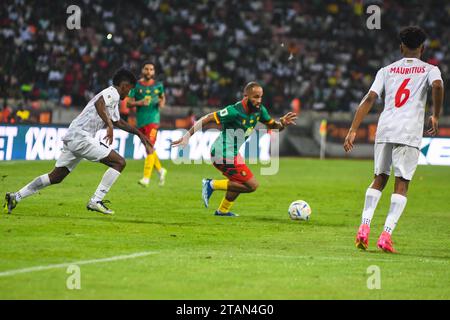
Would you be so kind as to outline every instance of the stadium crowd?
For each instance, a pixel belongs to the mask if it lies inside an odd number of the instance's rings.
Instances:
[[[357,0],[335,1],[316,0],[304,1],[250,0],[204,0],[188,1],[166,0],[111,1],[101,0],[63,1],[43,0],[2,0],[0,4],[0,89],[3,97],[22,99],[25,104],[39,108],[39,101],[53,101],[63,106],[82,106],[97,92],[104,88],[115,69],[125,65],[138,73],[144,59],[156,62],[158,75],[165,85],[168,105],[189,106],[221,106],[238,100],[244,83],[256,79],[265,86],[265,104],[278,113],[290,108],[293,100],[304,109],[335,111],[353,111],[372,82],[378,68],[400,57],[396,36],[400,26],[421,25],[429,35],[424,61],[440,66],[445,81],[449,73],[450,3],[439,1],[377,1],[382,8],[381,30],[369,30],[366,26],[368,1]],[[69,14],[65,11],[71,3],[81,7],[81,30],[69,30],[65,24]],[[447,84],[446,102],[450,94]]]

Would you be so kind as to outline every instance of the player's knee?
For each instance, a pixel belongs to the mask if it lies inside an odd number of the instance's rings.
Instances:
[[[126,161],[123,157],[119,157],[121,158],[117,161],[117,166],[116,170],[120,172],[122,172],[126,166]]]
[[[50,182],[50,184],[57,184],[61,183],[70,172],[68,168],[64,167],[58,167],[48,174],[48,178]]]
[[[247,184],[247,186],[249,190],[249,192],[255,192],[259,186],[259,183],[255,180],[256,181],[252,181],[252,182]]]
[[[401,177],[396,177],[396,179],[394,187],[394,193],[404,195],[402,196],[406,196],[407,194],[409,182],[409,180],[407,180]]]
[[[379,190],[383,190],[387,183],[389,179],[389,175],[383,174],[378,174],[380,175],[376,175],[372,185],[371,187]]]
[[[49,179],[51,184],[58,184],[62,182],[64,180],[65,176],[59,175],[50,175],[49,173]]]

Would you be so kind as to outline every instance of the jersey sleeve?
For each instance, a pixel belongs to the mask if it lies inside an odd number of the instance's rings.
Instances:
[[[234,105],[230,105],[217,112],[214,112],[214,118],[217,124],[224,124],[232,122],[234,118],[235,118],[237,114],[237,110],[235,109]]]
[[[114,108],[111,114],[111,119],[114,123],[115,122],[120,120],[120,115],[119,106],[117,103],[114,107]]]
[[[384,88],[384,70],[382,67],[377,73],[374,81],[369,91],[372,91],[376,93],[380,98]]]
[[[116,121],[120,120],[119,105],[120,101],[120,97],[119,93],[114,88],[112,91],[110,87],[102,92],[102,96],[105,102],[105,107],[112,110],[108,111],[111,116],[111,120],[115,122]]]
[[[102,96],[105,102],[105,106],[109,108],[113,108],[118,104],[120,100],[120,97],[116,90],[114,88],[114,91],[108,88],[102,92]]]
[[[164,94],[165,92],[164,86],[163,83],[160,83],[159,86],[159,93],[158,95],[160,96]]]
[[[275,122],[275,121],[270,115],[266,107],[265,106],[261,106],[261,109],[260,122],[265,123],[263,124],[269,125]]]
[[[129,93],[128,96],[128,97],[135,98],[136,92],[135,88],[132,88]]]
[[[428,85],[432,85],[433,82],[437,80],[439,80],[443,81],[441,75],[441,73],[438,67],[434,66],[430,71],[428,75]]]

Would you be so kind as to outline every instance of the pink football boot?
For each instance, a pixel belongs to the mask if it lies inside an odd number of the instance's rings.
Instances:
[[[396,253],[396,251],[394,250],[392,241],[391,236],[388,232],[384,231],[383,231],[377,243],[377,247],[385,252],[394,253]]]
[[[357,248],[364,250],[367,250],[368,246],[369,235],[370,231],[370,227],[366,224],[361,224],[358,231],[355,243]]]

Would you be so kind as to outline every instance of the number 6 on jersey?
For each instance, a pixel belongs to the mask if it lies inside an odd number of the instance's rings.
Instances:
[[[396,95],[395,96],[395,107],[399,108],[403,106],[407,101],[410,95],[410,90],[406,88],[407,85],[411,79],[412,78],[408,78],[404,80],[397,91]],[[405,97],[402,99],[403,95]]]

